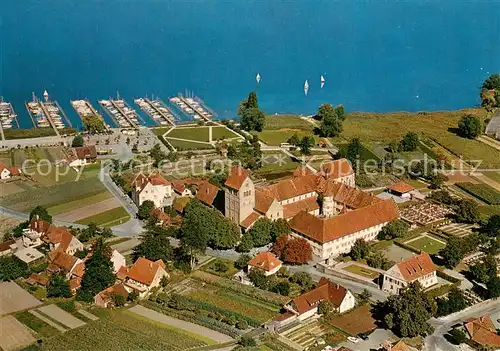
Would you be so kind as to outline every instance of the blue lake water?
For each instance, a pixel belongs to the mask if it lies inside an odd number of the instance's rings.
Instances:
[[[268,113],[314,113],[321,103],[344,104],[347,110],[375,111],[457,109],[478,104],[478,90],[483,80],[491,73],[500,71],[500,1],[433,1],[429,3],[418,1],[331,1],[145,1],[10,0],[2,4],[0,95],[14,104],[22,126],[29,127],[31,123],[23,103],[35,92],[40,97],[46,88],[53,99],[58,100],[71,120],[78,123],[79,119],[69,103],[69,99],[88,98],[97,107],[97,100],[116,95],[117,90],[132,106],[134,97],[157,95],[164,100],[188,89],[198,95],[223,118],[234,117],[237,104],[252,90],[257,90],[261,107]],[[303,85],[307,78],[310,86],[308,95],[304,96]],[[327,84],[320,90],[320,75],[324,75]],[[263,81],[258,86],[254,78],[259,71]]]

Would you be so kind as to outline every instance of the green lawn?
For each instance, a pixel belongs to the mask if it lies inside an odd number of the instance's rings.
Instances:
[[[71,201],[57,205],[51,207],[47,209],[50,215],[54,216],[55,215],[70,211],[76,209],[102,201],[112,197],[111,193],[106,191],[92,196],[86,197],[73,201]]]
[[[487,220],[490,216],[495,215],[495,214],[500,215],[500,205],[489,205],[487,206],[479,206],[479,208],[480,214],[482,219]]]
[[[367,160],[374,160],[378,163],[380,159],[377,155],[370,150],[364,145],[362,145],[362,147],[360,155],[360,161],[363,162]],[[341,143],[343,144],[338,144],[336,145],[341,153],[346,154],[347,154],[347,150],[348,144],[346,143]]]
[[[378,272],[364,267],[359,266],[355,264],[353,264],[342,268],[342,269],[352,273],[366,277],[372,279],[378,278],[381,275]]]
[[[266,115],[265,119],[265,123],[264,130],[290,129],[295,129],[307,131],[312,131],[315,127],[310,123],[302,119],[296,115],[287,114],[282,115]]]
[[[110,227],[119,224],[124,223],[130,219],[129,215],[125,209],[121,207],[118,207],[89,217],[82,219],[78,220],[77,223],[82,224],[88,224],[92,222],[99,226]]]
[[[481,200],[490,205],[500,205],[500,192],[493,188],[483,183],[475,184],[467,182],[457,183],[455,185],[466,192],[476,197]]]
[[[33,330],[41,336],[47,338],[55,336],[61,333],[57,329],[51,326],[38,318],[27,311],[22,311],[24,312],[19,312],[14,315],[17,320],[22,323],[29,328]]]
[[[263,130],[262,132],[258,132],[257,134],[260,140],[266,144],[274,146],[277,146],[288,141],[294,134],[297,134],[299,138],[306,136],[313,136],[312,132],[308,131],[299,130],[293,129],[281,129],[279,130]],[[317,143],[317,136],[314,136]]]
[[[496,172],[492,171],[493,172],[483,172],[484,175],[489,178],[499,183],[500,183],[500,172]]]
[[[225,127],[219,127],[215,126],[217,127],[212,127],[212,139],[213,141],[221,139],[228,139],[232,138],[241,137],[240,136],[231,130]]]
[[[182,330],[146,319],[127,311],[119,310],[101,310],[100,319],[86,324],[85,326],[62,333],[55,337],[45,340],[39,347],[48,350],[118,350],[122,349],[133,350],[183,350],[207,345],[203,337],[195,334],[188,333]]]
[[[232,261],[218,258],[203,266],[201,269],[206,272],[217,275],[222,277],[229,278],[239,271],[238,270],[238,269],[234,267],[234,263]],[[219,270],[222,268],[218,266],[222,264],[228,269],[226,270]]]
[[[198,127],[175,128],[166,136],[169,138],[178,138],[192,140],[205,142],[209,142],[209,136],[208,127],[202,126]]]
[[[182,151],[183,150],[194,150],[198,149],[202,150],[207,149],[211,149],[213,148],[211,144],[205,143],[207,144],[201,143],[196,143],[185,141],[166,138],[171,145],[178,150]]]
[[[445,244],[430,237],[426,236],[425,236],[420,237],[420,238],[410,242],[405,242],[405,244],[418,249],[422,251],[424,251],[430,254],[435,254],[445,247]]]

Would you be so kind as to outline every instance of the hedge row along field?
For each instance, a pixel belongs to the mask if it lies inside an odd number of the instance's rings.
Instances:
[[[456,183],[456,186],[470,194],[476,197],[490,205],[500,205],[500,193],[496,190],[485,184],[475,184],[468,182],[461,183]]]

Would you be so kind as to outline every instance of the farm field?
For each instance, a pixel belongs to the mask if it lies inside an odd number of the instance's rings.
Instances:
[[[6,316],[0,318],[0,349],[7,351],[16,350],[27,346],[35,342],[36,340],[32,335],[30,331],[21,323],[12,316]]]
[[[485,184],[475,184],[467,182],[462,183],[456,183],[455,185],[466,192],[476,197],[486,203],[490,205],[500,205],[500,192],[489,186]]]
[[[492,205],[490,206],[479,206],[479,209],[481,218],[486,220],[491,216],[496,214],[500,215],[500,205]]]
[[[75,221],[80,224],[88,224],[92,222],[100,226],[108,227],[122,223],[126,222],[131,218],[125,209],[121,207],[116,207],[116,208],[88,217]]]
[[[365,267],[361,267],[361,266],[354,264],[350,265],[342,268],[342,269],[347,271],[367,278],[372,279],[378,278],[381,274],[378,272]]]
[[[489,178],[499,183],[500,183],[500,172],[496,172],[492,171],[493,172],[483,172],[484,175]]]
[[[72,329],[84,326],[86,323],[75,317],[69,313],[57,306],[53,304],[52,305],[48,305],[38,308],[37,311],[42,313],[43,315],[47,316],[61,324],[71,329]]]
[[[328,319],[328,323],[351,335],[357,335],[361,333],[366,333],[371,331],[377,328],[375,321],[372,316],[370,310],[371,306],[366,304],[365,306],[359,307],[347,313],[337,316]]]
[[[113,196],[109,198],[101,201],[94,202],[79,208],[74,209],[70,211],[62,213],[56,216],[56,219],[63,221],[70,222],[75,222],[79,220],[93,216],[98,215],[107,211],[112,210],[121,206]]]
[[[291,114],[285,114],[283,115],[266,115],[265,120],[264,129],[267,130],[292,129],[307,131],[313,131],[314,127],[312,124],[300,118],[299,116]]]
[[[422,251],[424,251],[432,255],[432,254],[436,254],[442,249],[446,246],[446,244],[442,242],[428,236],[424,235],[423,235],[419,237],[420,238],[410,240],[410,241],[405,242],[405,244],[418,249]]]
[[[295,129],[290,129],[286,128],[288,129],[266,130],[266,129],[261,132],[253,132],[258,135],[259,139],[263,142],[268,145],[274,146],[278,146],[282,143],[286,142],[296,133],[300,139],[305,136],[314,136],[316,144],[319,138],[313,135],[311,131],[307,131]]]
[[[99,193],[95,195],[87,197],[73,201],[68,202],[53,206],[47,209],[52,216],[60,214],[84,207],[85,206],[89,205],[103,201],[112,197],[111,193],[104,191],[106,192]]]
[[[374,160],[379,163],[380,159],[375,153],[374,153],[364,145],[362,145],[362,149],[360,155],[360,160],[361,162],[369,160]],[[346,154],[347,154],[347,150],[348,144],[346,143],[342,143],[340,144],[336,144],[336,145],[341,153]]]
[[[41,305],[41,302],[18,285],[14,282],[0,282],[0,315],[8,314],[19,311],[35,307]]]
[[[183,350],[194,347],[204,346],[206,343],[200,340],[185,334],[175,328],[169,327],[162,324],[136,315],[128,311],[104,310],[99,313],[107,315],[98,320],[87,324],[86,326],[76,329],[70,330],[55,337],[45,340],[41,346],[42,349],[51,350],[91,350],[101,349],[116,350],[120,349],[139,350]]]
[[[41,336],[46,338],[54,336],[59,334],[60,332],[55,328],[46,323],[27,311],[22,311],[24,312],[19,312],[15,314],[15,318],[20,322],[26,326],[34,331]]]

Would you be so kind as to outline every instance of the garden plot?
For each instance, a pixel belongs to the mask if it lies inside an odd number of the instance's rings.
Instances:
[[[446,246],[446,242],[436,239],[424,233],[424,234],[418,237],[405,242],[405,244],[430,254],[436,254],[442,249]]]
[[[356,335],[369,332],[377,328],[375,319],[372,316],[369,305],[364,305],[366,306],[359,307],[347,313],[329,318],[328,323],[338,328],[347,333],[352,335]]]
[[[329,329],[327,326],[316,320],[307,324],[297,329],[293,329],[282,334],[286,338],[300,345],[305,348],[307,348],[315,344],[317,338],[327,333]]]
[[[439,227],[439,230],[443,231],[444,233],[449,235],[451,236],[464,237],[470,235],[474,229],[478,228],[478,226],[471,224],[466,224],[452,223]]]
[[[353,274],[360,276],[363,278],[373,280],[379,277],[381,273],[367,266],[363,266],[355,263],[351,263],[343,267],[341,267],[341,269]]]
[[[30,330],[12,316],[7,316],[0,318],[0,349],[7,351],[20,349],[34,343],[36,340],[31,334]]]
[[[58,220],[69,222],[75,222],[81,219],[87,218],[112,209],[119,207],[119,204],[115,198],[111,197],[111,198],[91,204],[66,212],[60,214],[54,217]]]
[[[18,285],[14,282],[0,282],[0,315],[8,314],[19,311],[32,308],[41,305],[41,302]]]
[[[48,305],[38,308],[37,310],[45,315],[62,324],[72,329],[83,326],[87,323],[82,321],[60,308],[55,305]]]

